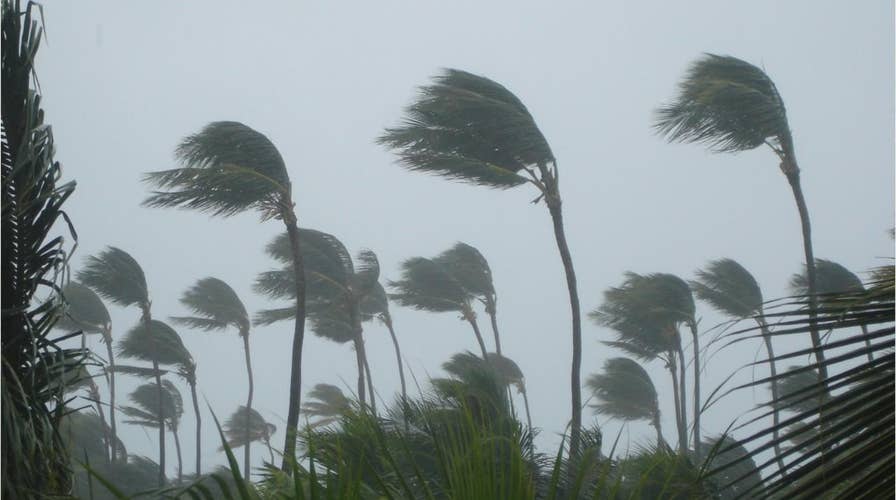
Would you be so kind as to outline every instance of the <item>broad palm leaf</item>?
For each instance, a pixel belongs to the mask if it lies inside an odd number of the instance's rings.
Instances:
[[[421,88],[419,98],[407,108],[404,123],[397,127],[387,129],[378,141],[396,152],[402,165],[410,170],[428,173],[451,179],[494,188],[509,188],[529,182],[541,193],[536,200],[544,199],[551,215],[557,244],[566,274],[572,317],[572,335],[573,353],[571,383],[572,408],[570,450],[572,456],[577,456],[581,429],[581,320],[575,273],[563,226],[557,164],[549,145],[523,102],[505,87],[487,78],[455,69],[447,69],[430,84]]]
[[[185,291],[180,300],[182,304],[191,310],[193,316],[172,317],[171,321],[193,328],[209,331],[222,331],[232,327],[236,329],[243,342],[249,389],[246,406],[251,410],[254,390],[249,341],[250,325],[249,317],[244,305],[232,288],[220,279],[208,277],[198,281],[194,286]],[[196,475],[201,474],[201,422],[198,402],[194,397],[194,409],[197,421],[196,436]],[[249,482],[250,447],[246,446],[244,457],[244,479]],[[250,424],[247,419],[246,426]]]
[[[742,60],[729,56],[707,54],[693,64],[681,82],[677,99],[657,111],[656,130],[670,141],[705,143],[712,150],[720,152],[736,152],[749,150],[766,145],[778,156],[780,169],[790,184],[800,215],[807,276],[810,320],[815,324],[818,291],[808,209],[801,189],[800,174],[784,103],[774,83],[763,70]],[[809,329],[821,378],[827,378],[824,355],[817,325]]]
[[[454,275],[449,268],[438,260],[416,257],[404,261],[401,265],[402,270],[401,279],[389,282],[389,286],[395,290],[391,298],[403,306],[430,312],[456,312],[470,324],[480,348],[483,359],[487,359],[488,353],[471,304],[475,297]]]
[[[316,384],[312,390],[307,394],[307,398],[302,410],[305,414],[306,418],[310,417],[316,420],[310,423],[312,428],[326,426],[338,421],[345,413],[351,410],[351,402],[338,387],[328,384]]]
[[[209,124],[196,134],[186,137],[176,149],[176,154],[183,166],[179,168],[146,174],[144,181],[158,188],[144,202],[145,206],[186,208],[224,217],[252,210],[260,212],[263,221],[273,218],[281,219],[287,229],[296,298],[294,315],[295,319],[289,388],[289,400],[282,470],[291,473],[290,461],[295,461],[295,447],[301,395],[301,378],[305,315],[305,291],[299,233],[292,195],[292,187],[283,158],[270,140],[259,132],[239,122],[220,121]]]
[[[758,324],[765,345],[771,378],[771,388],[773,399],[777,400],[780,393],[777,378],[777,369],[771,335],[764,315],[762,292],[755,278],[741,265],[732,259],[718,259],[707,264],[705,269],[696,271],[697,280],[691,281],[690,285],[695,295],[700,299],[708,303],[717,310],[731,317],[739,319],[754,318]],[[780,446],[775,444],[775,455],[780,469],[784,471],[784,466]],[[773,413],[773,426],[776,430],[781,418],[776,409]],[[777,431],[774,438],[778,438]]]
[[[586,381],[586,385],[592,392],[599,402],[592,405],[596,413],[609,416],[616,419],[627,421],[648,420],[655,429],[657,437],[657,447],[664,447],[660,419],[660,412],[656,390],[648,374],[640,364],[627,358],[612,358],[605,361],[603,372],[591,375]]]
[[[266,444],[270,454],[271,462],[275,461],[269,438],[276,432],[276,426],[267,422],[256,410],[240,405],[225,422],[223,426],[223,431],[227,441],[227,445],[231,448],[236,448],[242,446],[249,447],[253,441],[260,441]]]
[[[178,482],[183,478],[180,442],[178,434],[179,423],[183,414],[183,402],[180,392],[172,382],[163,379],[163,396],[160,406],[156,388],[153,384],[144,384],[138,387],[130,394],[130,398],[136,406],[125,406],[121,408],[122,413],[130,419],[123,422],[127,423],[152,428],[160,427],[162,420],[168,426],[175,439],[176,449],[178,460]]]

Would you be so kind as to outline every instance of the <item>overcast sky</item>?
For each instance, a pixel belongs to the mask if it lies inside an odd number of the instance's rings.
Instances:
[[[765,68],[786,102],[812,223],[816,256],[840,262],[857,273],[892,261],[894,213],[894,10],[892,1],[614,2],[78,2],[46,0],[47,41],[39,53],[38,76],[66,178],[77,180],[78,188],[66,206],[80,237],[74,268],[109,244],[133,254],[146,273],[156,318],[185,314],[177,298],[198,279],[211,275],[229,282],[252,312],[274,305],[251,291],[256,275],[275,266],[262,249],[283,227],[277,220],[261,224],[254,213],[218,220],[193,212],[140,208],[148,188],[140,182],[141,173],[175,167],[173,148],[183,137],[216,120],[238,120],[269,136],[286,160],[301,226],[333,233],[353,252],[368,247],[380,256],[383,281],[397,278],[400,262],[412,256],[432,256],[460,240],[478,248],[490,262],[496,284],[503,349],[525,372],[540,451],[554,453],[569,415],[570,314],[564,275],[546,207],[529,203],[537,195],[528,184],[509,191],[495,191],[405,171],[374,140],[386,126],[396,125],[419,86],[445,66],[482,74],[505,85],[526,104],[554,151],[560,171],[566,229],[578,278],[583,315],[600,304],[603,290],[621,283],[624,271],[674,273],[687,279],[710,259],[734,257],[756,276],[767,299],[786,295],[788,279],[804,262],[799,222],[792,194],[773,153],[764,149],[733,155],[708,153],[699,145],[667,144],[651,131],[653,110],[672,96],[687,66],[704,52],[733,55]],[[423,388],[452,354],[477,347],[469,328],[453,314],[425,314],[391,305],[408,368]],[[241,343],[235,332],[211,333],[179,330],[196,361],[201,392],[222,420],[245,401],[247,387]],[[279,428],[272,444],[283,447],[292,327],[288,322],[251,332],[256,387],[254,407]],[[353,388],[356,372],[353,351],[308,334],[305,347],[304,390],[322,382]],[[376,390],[389,400],[400,386],[387,330],[373,324],[364,332]],[[760,344],[742,344],[707,358],[705,394],[737,367],[755,360]],[[767,396],[758,390],[709,409],[703,420],[704,435],[719,434],[736,417]],[[601,345],[611,333],[585,321],[583,379],[619,353]],[[660,362],[647,367],[661,394],[666,439],[675,441],[670,385]],[[157,458],[156,435],[121,423],[119,432],[130,452]],[[207,411],[203,439],[204,465],[225,462]],[[188,408],[181,427],[185,471],[194,471],[193,413]],[[140,312],[110,306],[117,338],[137,322]],[[622,437],[622,446],[648,442],[654,434],[646,423],[632,423]],[[703,330],[723,320],[702,304],[697,304]],[[621,425],[601,417],[606,442],[612,442]],[[121,379],[117,395],[122,404],[137,382]],[[267,455],[259,445],[253,455],[255,465]],[[171,445],[167,472],[176,468]],[[764,373],[745,371],[738,381]],[[585,423],[596,419],[586,408]]]

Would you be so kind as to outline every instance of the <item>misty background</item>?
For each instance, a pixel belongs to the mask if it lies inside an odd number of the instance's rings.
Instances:
[[[687,280],[712,258],[733,257],[755,275],[767,299],[785,296],[790,275],[801,270],[803,253],[794,201],[774,154],[766,148],[740,154],[711,154],[699,145],[667,144],[651,130],[654,109],[671,98],[688,65],[704,52],[732,55],[762,67],[775,82],[787,107],[811,218],[816,256],[841,263],[859,275],[874,266],[892,263],[894,212],[894,7],[892,2],[636,2],[547,4],[539,2],[75,2],[46,0],[47,39],[37,62],[40,87],[66,179],[77,179],[78,188],[65,206],[80,236],[72,270],[109,244],[133,254],[145,271],[156,319],[186,313],[178,300],[185,289],[207,275],[223,279],[235,289],[251,313],[274,305],[251,291],[257,273],[274,268],[263,247],[283,229],[281,223],[261,223],[253,213],[218,220],[193,212],[140,208],[149,190],[139,181],[144,172],[174,168],[174,145],[212,120],[238,120],[269,136],[287,162],[300,226],[332,233],[354,253],[368,247],[380,256],[382,282],[397,278],[400,261],[415,256],[430,257],[460,241],[476,246],[489,261],[496,285],[503,349],[525,372],[540,451],[555,453],[569,416],[570,315],[565,280],[546,208],[530,203],[538,194],[526,185],[509,191],[490,190],[405,171],[374,140],[385,127],[397,124],[419,86],[445,66],[482,74],[506,86],[526,104],[558,159],[567,233],[578,278],[583,316],[602,302],[604,289],[621,284],[624,271],[673,273]],[[453,353],[477,349],[473,336],[456,315],[418,312],[390,305],[407,366],[423,390]],[[241,343],[236,333],[206,333],[177,328],[198,365],[199,391],[221,420],[245,402],[247,387]],[[282,447],[293,324],[284,322],[251,331],[256,410],[279,428],[271,443]],[[304,350],[303,389],[327,382],[351,391],[357,375],[351,347],[322,340],[309,331]],[[387,329],[365,325],[366,344],[378,400],[393,401],[400,385]],[[703,399],[735,368],[755,361],[760,341],[719,350],[720,344],[708,346]],[[703,414],[703,435],[714,436],[769,394],[743,391]],[[600,344],[611,332],[584,320],[583,379],[620,353]],[[674,439],[671,388],[660,362],[645,365],[660,393],[666,439]],[[155,433],[121,423],[118,434],[131,453],[156,456]],[[226,461],[208,411],[202,437],[206,468]],[[653,438],[647,422],[627,425],[620,441],[623,451]],[[116,340],[138,322],[139,311],[110,306]],[[583,421],[602,425],[606,452],[622,425],[586,410]],[[700,302],[701,333],[724,320]],[[122,405],[139,380],[120,376],[116,393]],[[731,383],[767,375],[761,368],[743,370]],[[183,446],[185,470],[192,472],[194,446]],[[194,420],[185,414],[180,435],[192,437]],[[258,466],[267,454],[256,444],[252,462]],[[702,334],[706,346],[715,332]]]

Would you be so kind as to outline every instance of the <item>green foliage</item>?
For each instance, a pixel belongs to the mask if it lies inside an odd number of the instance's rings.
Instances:
[[[126,252],[118,248],[110,246],[95,256],[88,257],[84,266],[77,274],[78,279],[84,284],[96,291],[99,295],[118,305],[146,307],[149,302],[148,290],[143,270],[134,258]]]
[[[136,406],[121,406],[121,412],[130,419],[123,421],[127,423],[147,427],[158,428],[160,415],[164,415],[166,425],[176,432],[183,414],[183,400],[180,392],[175,385],[168,380],[163,380],[161,395],[161,413],[160,411],[159,388],[153,383],[139,385],[129,396]]]
[[[742,266],[737,262],[731,259],[718,259],[707,264],[705,269],[696,271],[697,280],[690,281],[690,286],[697,298],[706,302],[719,311],[736,318],[747,318],[761,313],[763,301],[761,290],[754,277]]]
[[[107,309],[97,294],[88,287],[71,280],[62,290],[61,298],[64,305],[64,311],[55,325],[56,328],[72,332],[79,331],[90,334],[105,334],[111,325],[111,320]]]
[[[592,374],[586,381],[586,385],[599,401],[591,406],[598,413],[622,420],[648,420],[652,422],[658,420],[660,412],[656,390],[646,370],[634,361],[626,358],[612,358],[605,361],[603,372],[599,374]]]
[[[200,280],[185,292],[179,301],[196,315],[190,316],[171,317],[172,321],[189,327],[208,331],[225,329],[229,326],[233,326],[243,335],[248,333],[250,326],[248,314],[242,302],[234,291],[228,284],[217,278],[209,277]]]
[[[276,431],[276,426],[267,422],[255,409],[249,409],[241,404],[225,422],[223,426],[223,432],[227,439],[227,445],[231,448],[237,448],[248,444],[254,441],[261,441],[269,445],[270,438]]]
[[[129,330],[119,342],[118,347],[119,355],[144,361],[158,363],[162,365],[175,365],[181,367],[189,367],[192,363],[192,358],[175,330],[162,321],[152,319],[147,326],[146,322],[141,322]]]
[[[314,418],[315,422],[309,422],[309,426],[313,428],[328,425],[333,423],[339,421],[342,416],[351,409],[351,401],[343,394],[342,390],[333,385],[320,383],[315,385],[312,390],[308,392],[306,401],[301,408],[306,417]]]
[[[826,295],[834,295],[844,292],[860,292],[865,290],[860,278],[840,264],[826,259],[816,259],[815,264],[817,284],[817,292],[820,296],[819,298],[823,301]],[[808,295],[808,279],[804,265],[803,272],[791,276],[790,287],[794,295]]]
[[[401,279],[389,282],[389,286],[397,291],[389,297],[401,305],[431,312],[461,312],[468,308],[472,296],[450,272],[445,266],[436,261],[420,257],[415,257],[404,261],[401,265],[402,270]]]
[[[487,261],[477,249],[463,242],[458,242],[451,248],[441,253],[432,260],[448,269],[452,276],[470,293],[483,298],[493,298],[495,293],[491,270]]]

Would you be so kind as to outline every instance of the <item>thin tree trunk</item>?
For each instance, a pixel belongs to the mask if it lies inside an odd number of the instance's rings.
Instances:
[[[486,311],[490,318],[491,326],[495,341],[496,352],[499,356],[503,356],[501,346],[498,327],[496,317],[496,299],[488,296],[486,304]]]
[[[656,432],[657,444],[657,449],[660,450],[664,448],[664,444],[665,442],[662,433],[661,427],[660,416],[658,412],[654,416],[652,424],[655,428]]]
[[[163,389],[161,381],[160,369],[158,362],[154,361],[153,366],[158,391],[159,427],[159,463],[158,486],[163,488],[165,480],[165,427],[164,418],[163,395]]]
[[[353,340],[356,356],[356,363],[358,372],[357,381],[357,393],[360,404],[362,408],[366,408],[366,394],[365,379],[363,355],[363,347],[360,340],[360,336],[356,336]]]
[[[112,344],[111,331],[107,328],[104,332],[104,342],[106,343],[109,367],[110,406],[110,424],[112,439],[110,447],[111,451],[111,458],[113,462],[117,461],[117,431],[115,414],[116,402],[115,377],[115,365]]]
[[[693,360],[694,366],[694,379],[693,383],[694,387],[693,419],[694,425],[693,433],[694,445],[694,451],[699,461],[701,455],[700,446],[700,422],[701,404],[700,381],[700,371],[699,342],[697,325],[693,322],[689,325],[693,339],[693,348],[694,356]]]
[[[670,352],[670,359],[668,367],[671,375],[673,392],[673,396],[675,409],[676,423],[678,434],[679,451],[683,452],[686,447],[687,439],[687,435],[684,423],[682,422],[681,401],[679,390],[678,377],[676,364],[674,354]]]
[[[756,317],[765,345],[769,362],[772,398],[773,402],[772,408],[774,449],[775,457],[780,471],[782,475],[786,475],[786,471],[785,464],[781,455],[782,452],[779,441],[779,435],[780,413],[778,403],[780,394],[777,376],[777,368],[771,336],[767,323],[763,315]]]
[[[89,389],[91,397],[94,400],[103,429],[103,434],[105,442],[105,449],[107,462],[113,460],[115,456],[110,457],[111,444],[112,440],[110,433],[110,429],[106,424],[105,414],[101,403],[99,389],[93,381],[92,379],[89,379]]]
[[[195,379],[189,382],[196,421],[196,476],[198,477],[201,473],[201,419],[197,395]]]
[[[575,273],[571,256],[565,235],[562,216],[561,201],[555,179],[551,176],[549,180],[553,186],[544,196],[552,219],[556,241],[566,275],[572,318],[572,346],[573,356],[571,370],[571,396],[572,414],[570,432],[570,457],[577,457],[579,449],[581,436],[582,407],[581,396],[581,356],[582,352],[580,307]],[[547,171],[547,167],[542,167],[542,173]]]
[[[526,388],[524,386],[521,392],[524,402],[524,407],[526,415],[527,421],[527,426],[529,430],[530,436],[532,435],[533,429],[530,411]]]
[[[249,335],[249,331],[240,332],[241,337],[243,338],[245,359],[249,383],[248,392],[245,432],[246,442],[244,453],[244,479],[247,484],[250,480],[250,456],[251,440],[249,439],[250,431],[252,405],[254,390],[254,385],[250,354]]]
[[[178,464],[178,483],[181,483],[183,478],[182,461],[181,447],[180,445],[179,436],[176,428],[171,428],[174,438],[176,449]]]
[[[271,462],[271,464],[273,464],[275,459],[274,460],[274,456],[272,448],[270,444],[270,439],[266,439],[265,442],[269,451]]]
[[[868,334],[868,330],[866,325],[861,325],[861,330],[863,334],[866,338],[865,337],[865,342],[866,346],[869,350],[867,353],[867,357],[869,362],[873,362],[874,358],[870,349],[872,346],[871,341],[867,338]]]
[[[391,318],[390,316],[384,316],[384,322],[388,329],[394,346],[401,384],[402,396],[402,400],[405,412],[407,409],[407,400],[406,383],[403,368],[403,362],[397,337],[394,331]]]
[[[296,316],[293,339],[288,411],[281,469],[288,475],[292,474],[292,464],[296,460],[295,455],[301,397],[302,355],[304,337],[305,311],[305,285],[303,259],[300,248],[299,231],[291,201],[288,196],[286,200],[290,208],[284,209],[282,214],[290,241],[296,285]]]
[[[687,451],[689,439],[687,439],[689,424],[688,426],[687,409],[686,380],[686,360],[683,349],[679,344],[677,350],[679,361],[678,370],[679,368],[679,389],[680,395],[682,423],[685,433],[684,450]]]
[[[375,395],[372,379],[372,376],[367,355],[366,354],[366,348],[363,336],[361,336],[360,343],[362,350],[362,356],[370,401],[372,410],[375,416],[377,412],[376,406]]]
[[[475,335],[480,348],[483,360],[488,360],[488,354],[487,349],[480,331],[474,314],[470,311],[465,311],[464,314],[465,317],[473,329]]]

